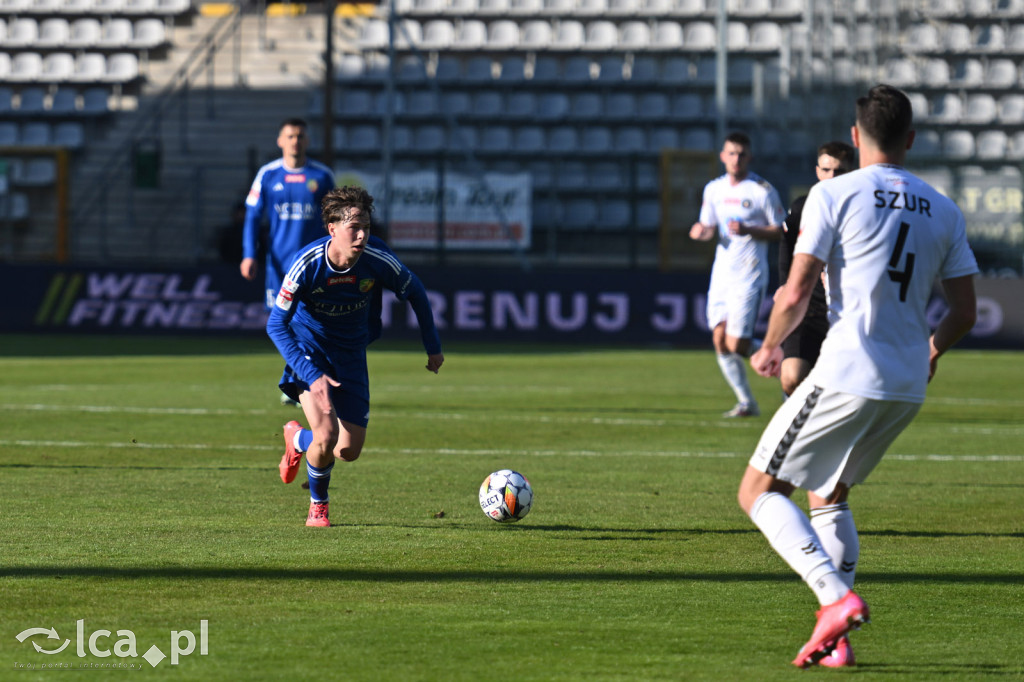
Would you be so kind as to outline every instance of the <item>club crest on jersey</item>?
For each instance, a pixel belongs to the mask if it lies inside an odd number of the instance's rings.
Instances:
[[[317,180],[310,178],[306,183],[307,188],[311,193],[315,193],[319,186]]]
[[[375,283],[375,279],[364,279],[359,281],[359,290],[361,293],[365,293],[369,291],[374,287]]]
[[[744,209],[748,209],[752,207],[752,203],[750,199],[744,199],[741,204]]]
[[[356,282],[356,279],[354,275],[344,275],[342,276],[337,276],[328,278],[327,283],[328,286],[332,286],[338,284],[351,284]]]

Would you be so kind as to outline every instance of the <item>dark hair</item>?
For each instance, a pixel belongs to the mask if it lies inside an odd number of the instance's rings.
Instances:
[[[905,94],[893,86],[882,84],[874,87],[864,96],[858,99],[856,105],[856,120],[861,132],[871,138],[881,150],[888,152],[898,151],[905,146],[913,121],[912,105]]]
[[[342,220],[348,209],[359,208],[368,216],[372,215],[373,209],[373,198],[364,188],[355,186],[345,186],[331,189],[324,197],[321,204],[323,224],[326,230],[328,223],[336,223]]]
[[[850,145],[844,142],[838,141],[830,141],[819,146],[817,150],[817,156],[827,155],[836,159],[840,162],[840,166],[841,170],[837,170],[836,175],[847,172],[853,167],[855,155],[855,149]]]
[[[308,127],[307,123],[304,119],[296,117],[291,117],[293,118],[288,118],[283,121],[282,122],[279,127],[279,131],[284,129],[286,126],[299,127],[305,129],[309,128]]]
[[[751,149],[751,141],[749,136],[743,132],[735,131],[728,134],[725,139],[725,142],[730,142],[742,146],[747,149]]]

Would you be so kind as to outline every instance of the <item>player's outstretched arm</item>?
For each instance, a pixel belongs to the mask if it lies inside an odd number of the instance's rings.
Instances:
[[[943,280],[942,285],[949,308],[948,312],[941,321],[930,339],[929,382],[936,372],[938,358],[971,330],[976,322],[977,306],[973,275]]]

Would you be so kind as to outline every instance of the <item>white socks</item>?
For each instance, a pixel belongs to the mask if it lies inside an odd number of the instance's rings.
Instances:
[[[815,529],[824,549],[838,569],[841,578],[852,589],[854,583],[855,571],[859,555],[859,542],[857,530],[847,503],[840,503],[810,510],[810,525]]]
[[[755,405],[756,401],[750,388],[747,378],[747,374],[743,357],[736,353],[716,354],[717,360],[721,371],[727,382],[734,392],[739,403],[747,405]]]
[[[819,538],[807,517],[797,505],[781,493],[769,492],[759,496],[751,509],[750,518],[766,537],[774,550],[796,571],[815,594],[820,604],[824,606],[842,598],[850,588],[839,574],[829,555],[823,548]]]

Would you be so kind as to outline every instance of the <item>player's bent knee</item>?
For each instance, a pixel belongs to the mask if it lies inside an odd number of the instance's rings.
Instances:
[[[336,449],[334,453],[335,457],[347,462],[351,462],[357,460],[361,453],[361,448],[346,447],[342,448]]]

